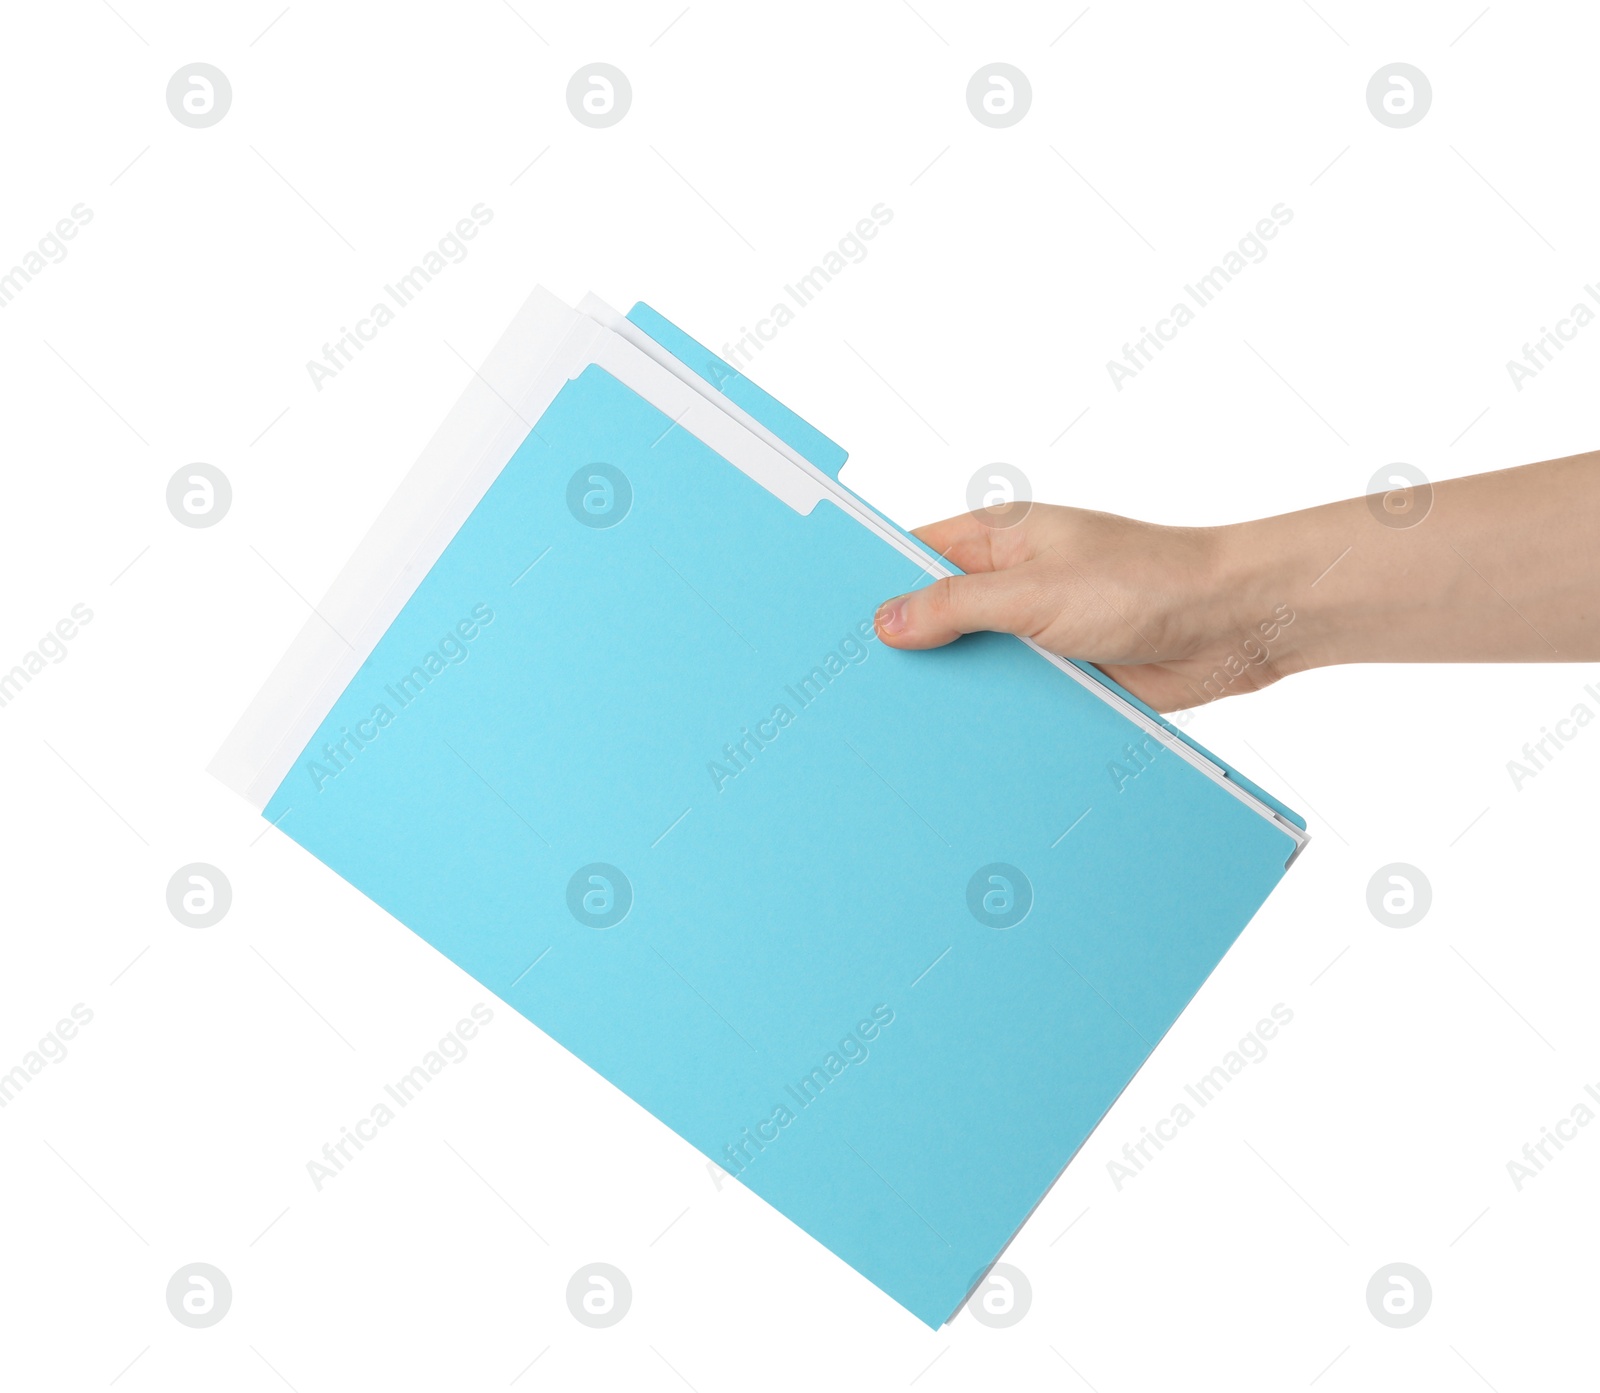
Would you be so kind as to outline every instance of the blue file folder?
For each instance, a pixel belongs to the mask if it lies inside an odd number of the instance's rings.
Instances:
[[[1301,842],[1301,819],[1169,728],[1137,723],[1119,690],[1083,682],[1015,638],[985,633],[928,653],[889,650],[873,636],[874,606],[928,579],[916,563],[832,502],[800,513],[606,370],[591,363],[560,389],[332,704],[263,809],[280,829],[931,1327],[952,1315],[1025,1220],[1278,881]],[[844,451],[642,304],[629,317],[655,344],[835,480]]]

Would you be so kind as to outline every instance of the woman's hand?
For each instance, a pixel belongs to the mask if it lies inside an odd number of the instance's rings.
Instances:
[[[1028,637],[1049,651],[1093,662],[1136,696],[1159,710],[1173,710],[1264,686],[1300,667],[1292,642],[1296,615],[1284,596],[1252,593],[1233,576],[1226,530],[1167,527],[1070,507],[1034,505],[1016,526],[994,525],[1008,510],[961,515],[917,530],[916,535],[967,573],[940,580],[883,604],[876,617],[877,634],[892,647],[919,649],[944,645],[963,633],[991,629]]]
[[[1012,526],[1017,506],[955,517],[919,530],[917,535],[965,572],[885,602],[876,615],[877,634],[889,645],[906,649],[934,648],[974,630],[997,630],[1027,637],[1053,653],[1091,662],[1158,710],[1173,710],[1260,688],[1305,668],[1352,662],[1600,661],[1600,452],[1517,468],[1337,502],[1281,516],[1215,528],[1165,527],[1075,508],[1034,505]]]

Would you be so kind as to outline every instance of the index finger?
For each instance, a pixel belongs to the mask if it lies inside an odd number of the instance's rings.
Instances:
[[[912,534],[967,573],[977,573],[1006,569],[1032,557],[1033,550],[1026,537],[1023,526],[995,527],[984,522],[979,514],[967,512],[914,529]]]

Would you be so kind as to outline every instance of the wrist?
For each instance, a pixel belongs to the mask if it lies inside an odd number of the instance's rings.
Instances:
[[[1346,643],[1346,618],[1338,601],[1342,588],[1332,584],[1341,566],[1349,564],[1357,521],[1339,504],[1216,528],[1216,595],[1223,609],[1222,620],[1228,630],[1266,650],[1260,661],[1270,666],[1275,677],[1350,661]]]

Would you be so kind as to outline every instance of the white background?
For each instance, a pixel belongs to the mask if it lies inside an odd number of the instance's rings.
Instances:
[[[0,1114],[2,1381],[22,1389],[801,1388],[1538,1388],[1590,1369],[1600,1127],[1587,1128],[1519,1193],[1505,1164],[1600,1082],[1592,877],[1595,726],[1517,792],[1505,762],[1586,696],[1595,667],[1361,668],[1316,673],[1197,714],[1190,731],[1308,815],[1315,841],[1005,1256],[1031,1283],[1031,1308],[1003,1330],[961,1316],[933,1333],[733,1182],[715,1187],[700,1156],[503,1006],[463,1060],[320,1193],[305,1166],[486,993],[206,777],[203,767],[531,286],[650,302],[714,348],[734,339],[880,201],[894,220],[762,353],[751,375],[853,451],[845,480],[905,524],[959,511],[978,465],[1014,462],[1044,497],[1166,522],[1221,523],[1363,492],[1379,467],[1405,460],[1435,479],[1592,449],[1598,327],[1517,392],[1504,365],[1598,280],[1593,17],[1580,4],[1112,4],[639,4],[219,5],[76,1],[8,8],[2,269],[82,202],[94,218],[0,313],[6,505],[0,516],[0,669],[81,602],[95,618],[0,714],[6,900],[0,961],[0,1070],[16,1064],[78,1002],[95,1018]],[[1294,220],[1148,370],[1118,393],[1104,364],[1280,201]],[[1279,1001],[1295,1013],[1268,1053],[1120,1192],[1106,1166]],[[350,366],[318,392],[304,366],[480,201],[494,220]],[[578,1325],[563,1296],[571,1273],[602,1260],[629,1274],[633,1308],[609,1331]],[[569,75],[596,60],[630,76],[632,109],[610,130],[580,126],[563,98]],[[195,860],[223,868],[235,900],[214,929],[184,927],[166,909],[168,877]],[[166,510],[167,479],[195,460],[223,470],[235,497],[219,526],[185,529]],[[1008,130],[979,125],[964,102],[969,76],[998,59],[1029,75],[1032,108]],[[197,1260],[229,1275],[233,1306],[217,1326],[190,1330],[167,1311],[168,1277]],[[1408,130],[1380,125],[1364,99],[1371,74],[1398,59],[1429,75],[1432,109]],[[210,129],[182,126],[164,103],[169,76],[196,60],[228,74],[233,105]],[[1368,1278],[1396,1260],[1428,1274],[1433,1305],[1418,1325],[1390,1330],[1367,1310]],[[1396,930],[1368,912],[1367,882],[1390,861],[1421,868],[1434,896],[1422,922]],[[978,1041],[1004,1077],[1008,1040]]]

